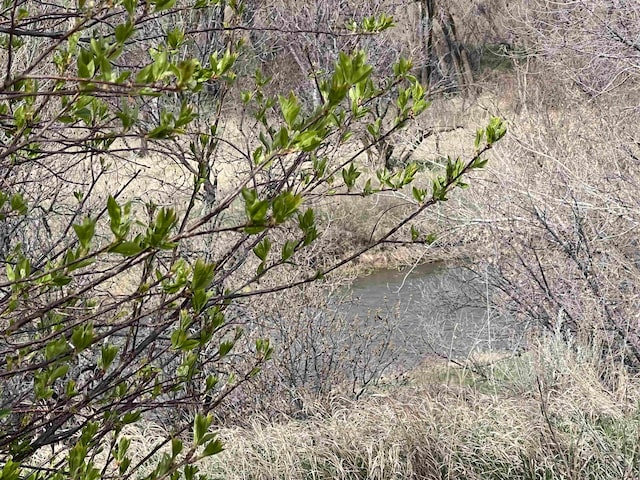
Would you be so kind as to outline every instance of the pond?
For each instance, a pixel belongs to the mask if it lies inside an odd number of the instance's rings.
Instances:
[[[466,268],[435,263],[404,271],[392,270],[379,271],[355,281],[352,287],[352,300],[346,313],[354,320],[365,319],[375,328],[376,324],[386,319],[393,325],[393,339],[395,346],[401,350],[401,358],[411,367],[430,355],[437,354],[459,359],[468,357],[472,353],[492,351],[514,351],[522,348],[526,328],[510,318],[500,316],[491,306],[492,293],[488,283],[479,275]]]

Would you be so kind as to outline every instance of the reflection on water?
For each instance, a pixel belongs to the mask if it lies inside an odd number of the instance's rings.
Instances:
[[[467,269],[436,264],[431,264],[418,267],[410,271],[380,271],[356,281],[352,288],[353,300],[347,312],[352,318],[368,317],[370,322],[375,322],[389,314],[394,319],[397,327],[394,336],[394,342],[403,352],[402,357],[410,365],[418,362],[430,354],[437,353],[456,358],[463,358],[474,352],[516,350],[522,342],[524,327],[516,325],[512,319],[498,316],[490,306],[491,291],[481,277]]]

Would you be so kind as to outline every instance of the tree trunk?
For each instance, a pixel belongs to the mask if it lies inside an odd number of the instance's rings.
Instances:
[[[458,86],[461,90],[472,83],[473,79],[471,70],[467,55],[458,39],[454,20],[451,13],[448,12],[442,16],[441,22],[443,34],[444,34],[450,58],[450,64],[454,73]]]
[[[423,57],[420,73],[420,79],[423,86],[428,90],[430,86],[434,62],[433,53],[433,31],[435,11],[435,0],[419,0],[419,10],[420,20],[419,25],[420,39]]]

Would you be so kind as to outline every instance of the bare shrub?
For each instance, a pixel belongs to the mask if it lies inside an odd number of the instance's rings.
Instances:
[[[222,405],[219,414],[228,422],[245,424],[255,415],[271,418],[303,417],[311,405],[328,401],[337,395],[355,399],[360,397],[388,373],[398,374],[396,362],[400,354],[400,347],[395,344],[396,318],[380,315],[361,318],[348,312],[350,301],[344,297],[343,287],[336,285],[331,289],[326,283],[319,286],[307,286],[294,289],[285,296],[279,295],[265,296],[262,302],[246,304],[246,312],[253,319],[246,329],[249,338],[272,338],[274,347],[274,358],[253,382]]]
[[[561,330],[586,342],[603,346],[603,359],[625,363],[637,369],[640,365],[640,341],[637,324],[638,292],[638,237],[637,160],[630,114],[604,101],[595,105],[572,104],[571,110],[535,113],[531,111],[513,121],[513,135],[506,147],[496,150],[500,163],[485,180],[486,188],[477,208],[485,213],[476,223],[480,244],[484,244],[481,270],[488,272],[495,287],[501,292],[499,306],[524,322],[534,319],[541,327]]]
[[[638,44],[640,8],[636,2],[624,0],[607,1],[603,0],[580,0],[575,2],[564,2],[554,3],[537,1],[512,4],[510,10],[513,20],[510,25],[519,40],[531,46],[540,62],[557,76],[557,82],[574,85],[589,98],[612,93],[624,97],[631,91],[637,92],[640,69],[640,49]]]

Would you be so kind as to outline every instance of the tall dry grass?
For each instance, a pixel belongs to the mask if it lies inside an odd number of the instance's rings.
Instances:
[[[308,419],[279,423],[256,419],[251,428],[222,430],[228,450],[200,467],[209,478],[251,479],[355,479],[449,479],[580,478],[607,479],[636,478],[640,471],[637,440],[640,431],[639,410],[635,399],[640,391],[640,382],[620,370],[603,370],[596,352],[567,343],[557,334],[547,336],[528,353],[520,357],[483,361],[481,366],[462,368],[442,363],[430,363],[410,377],[404,386],[394,385],[359,402],[339,402],[310,409]],[[606,376],[609,388],[603,387],[602,378]]]
[[[470,360],[463,366],[432,360],[400,382],[381,387],[378,392],[354,402],[339,399],[307,407],[306,418],[275,421],[257,417],[246,427],[221,428],[218,433],[225,443],[226,451],[197,464],[206,479],[296,479],[616,479],[631,479],[640,476],[640,407],[637,400],[640,394],[640,380],[615,365],[603,366],[597,351],[566,341],[559,331],[541,337],[526,354],[516,357],[481,356]],[[143,458],[155,445],[154,438],[160,435],[158,426],[148,424],[144,429],[124,432],[132,439],[131,454],[134,460]]]

